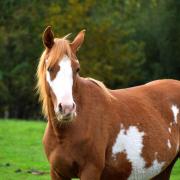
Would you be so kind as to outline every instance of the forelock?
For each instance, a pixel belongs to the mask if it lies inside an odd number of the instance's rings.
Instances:
[[[47,56],[47,64],[48,68],[49,66],[51,67],[55,65],[59,60],[63,58],[64,55],[67,55],[71,60],[72,54],[71,49],[69,43],[69,41],[66,36],[64,38],[58,39],[60,38],[55,38],[54,40],[54,44],[50,51],[49,52]]]

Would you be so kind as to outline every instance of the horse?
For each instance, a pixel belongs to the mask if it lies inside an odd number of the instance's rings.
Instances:
[[[160,180],[165,180],[169,179],[173,165],[180,156],[180,81],[171,79],[156,80],[146,84],[130,88],[113,90],[109,89],[100,81],[90,78],[84,78],[79,75],[80,65],[77,56],[77,52],[84,40],[85,30],[79,32],[72,42],[68,39],[69,35],[59,38],[54,38],[54,33],[49,25],[43,33],[43,42],[45,49],[40,59],[37,71],[37,84],[40,100],[42,104],[42,111],[44,115],[48,120],[43,139],[44,150],[50,165],[50,175],[52,180],[69,180],[76,177],[82,180],[145,180],[149,179]]]

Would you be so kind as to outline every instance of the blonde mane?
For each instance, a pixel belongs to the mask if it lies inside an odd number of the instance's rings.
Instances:
[[[48,95],[46,81],[46,72],[48,67],[53,67],[59,60],[61,58],[66,54],[67,55],[71,58],[72,54],[69,42],[67,39],[68,35],[60,39],[59,38],[55,38],[54,40],[54,44],[50,51],[46,48],[44,52],[42,54],[40,58],[39,64],[37,70],[37,91],[39,94],[39,99],[41,103],[42,101],[42,111],[45,117],[49,116],[48,115]]]
[[[116,98],[110,93],[108,88],[104,85],[104,83],[95,79],[89,77],[87,78],[86,79],[92,82],[102,89],[104,92],[104,93],[108,95],[109,99],[109,100],[114,99]]]

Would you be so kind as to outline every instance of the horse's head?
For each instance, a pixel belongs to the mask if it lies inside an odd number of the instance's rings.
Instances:
[[[54,39],[54,36],[51,27],[47,27],[43,35],[43,42],[46,48],[45,62],[44,62],[46,74],[45,76],[47,87],[47,93],[52,102],[57,119],[62,122],[67,121],[73,120],[76,115],[76,105],[73,98],[73,87],[75,83],[79,70],[80,66],[78,61],[76,57],[76,52],[83,42],[84,38],[84,30],[79,33],[71,44],[66,38],[67,36],[61,39],[57,38]]]

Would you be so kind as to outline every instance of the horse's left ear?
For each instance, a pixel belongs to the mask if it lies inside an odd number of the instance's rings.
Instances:
[[[46,47],[49,49],[51,49],[54,43],[54,35],[52,31],[51,26],[48,26],[45,30],[43,34],[43,37],[42,37],[45,48]]]
[[[70,45],[73,52],[76,53],[76,52],[80,47],[84,40],[85,32],[87,30],[82,30],[82,32],[81,30]]]

